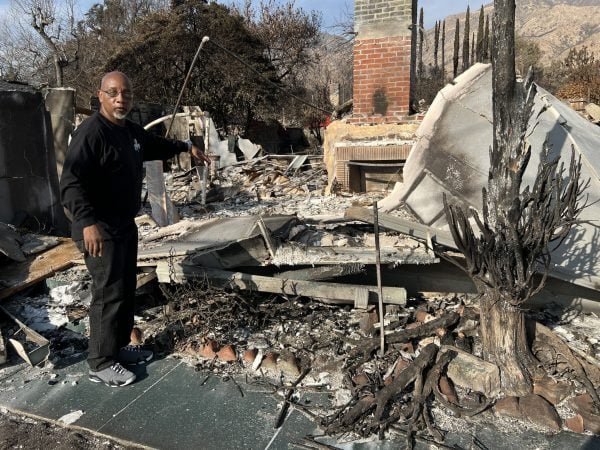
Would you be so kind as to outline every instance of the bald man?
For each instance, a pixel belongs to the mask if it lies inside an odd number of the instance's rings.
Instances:
[[[90,332],[88,351],[89,377],[92,382],[100,382],[113,387],[128,385],[135,380],[135,374],[123,366],[145,363],[153,358],[152,351],[129,345],[134,319],[134,300],[136,280],[137,247],[138,235],[134,219],[141,207],[141,195],[144,161],[169,159],[181,152],[190,151],[195,159],[210,164],[209,158],[197,147],[184,142],[165,139],[145,131],[142,127],[126,119],[133,105],[132,85],[126,75],[120,72],[110,72],[103,76],[98,94],[101,109],[82,123],[73,133],[64,165],[60,183],[62,203],[72,222],[72,237],[82,252],[92,279],[92,301],[89,312]]]

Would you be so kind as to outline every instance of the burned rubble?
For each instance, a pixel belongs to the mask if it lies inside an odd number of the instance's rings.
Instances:
[[[166,227],[156,227],[149,215],[139,216],[140,240],[136,327],[132,332],[132,342],[152,347],[160,357],[178,358],[195,369],[205,382],[212,376],[235,384],[241,397],[246,389],[258,386],[279,398],[280,410],[274,428],[282,425],[290,408],[303,412],[338,442],[404,436],[409,447],[416,442],[444,447],[444,433],[477,425],[558,432],[563,429],[589,433],[600,433],[596,388],[600,383],[598,319],[593,313],[566,311],[551,305],[542,311],[531,312],[533,351],[545,375],[536,378],[531,396],[501,398],[498,367],[482,360],[477,298],[473,292],[437,292],[424,284],[417,290],[404,288],[403,272],[411,265],[424,273],[443,263],[431,249],[453,251],[452,240],[442,232],[416,223],[406,209],[380,215],[380,247],[376,249],[372,213],[373,195],[322,196],[326,179],[320,164],[307,158],[300,167],[289,171],[290,159],[259,157],[221,170],[210,188],[219,195],[207,196],[205,205],[194,196],[194,175],[175,173],[168,184],[184,220]],[[21,338],[26,356],[42,348],[49,350],[38,363],[52,384],[52,370],[84,357],[89,281],[80,257],[70,257],[68,267],[43,275],[49,292],[36,295],[34,286],[14,294],[15,283],[7,280],[5,289],[12,289],[1,307],[19,321],[4,321],[3,334],[14,340],[24,330],[37,330],[47,343]],[[385,316],[380,318],[377,311],[378,292],[374,275],[377,249],[384,272]],[[318,436],[309,437],[301,446],[317,449],[322,444]],[[308,401],[307,394],[323,394],[321,401]],[[384,330],[385,352],[379,347]]]

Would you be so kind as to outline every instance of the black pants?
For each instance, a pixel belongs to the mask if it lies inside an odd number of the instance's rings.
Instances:
[[[130,335],[134,321],[134,303],[136,280],[137,250],[138,241],[137,228],[133,225],[125,231],[114,235],[103,241],[102,257],[92,257],[85,252],[85,262],[92,278],[92,300],[89,312],[90,334],[88,349],[88,363],[91,370],[101,370],[109,366],[114,362],[120,348],[130,343]],[[82,242],[77,243],[82,246]]]

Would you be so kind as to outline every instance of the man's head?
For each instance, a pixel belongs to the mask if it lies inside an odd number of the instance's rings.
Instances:
[[[101,82],[101,86],[98,92],[100,104],[100,113],[109,120],[115,124],[122,125],[125,123],[125,118],[132,108],[133,102],[133,94],[130,81],[124,73],[116,71],[112,71],[104,75]]]

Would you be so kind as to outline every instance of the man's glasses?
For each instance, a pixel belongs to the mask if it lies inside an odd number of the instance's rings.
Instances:
[[[133,97],[133,92],[128,90],[124,90],[112,89],[105,90],[99,89],[103,92],[109,97],[112,98],[116,98],[120,93],[123,98],[127,100],[131,100]]]

